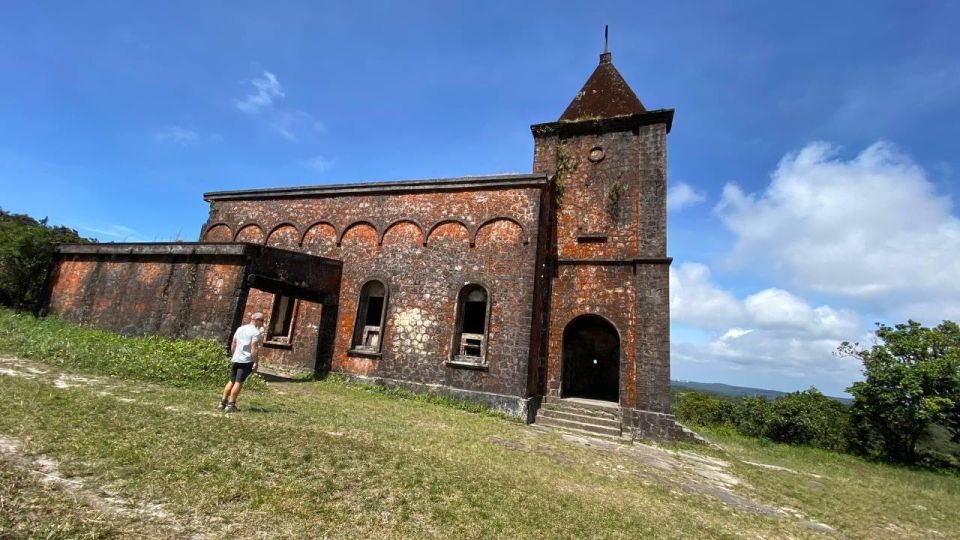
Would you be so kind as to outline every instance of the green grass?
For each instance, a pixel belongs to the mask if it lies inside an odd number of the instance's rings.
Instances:
[[[93,328],[74,325],[52,316],[38,319],[28,314],[17,314],[7,309],[0,309],[0,351],[23,358],[33,359],[83,372],[157,382],[175,386],[206,386],[221,380],[227,356],[224,346],[211,340],[175,340],[154,336],[128,337]],[[253,383],[262,387],[260,382]]]
[[[98,374],[97,364],[61,358],[31,363],[0,361],[0,435],[19,442],[22,462],[0,456],[0,538],[150,537],[179,538],[195,533],[212,537],[541,538],[800,538],[824,536],[800,523],[807,520],[825,523],[849,538],[923,538],[960,536],[960,477],[870,463],[851,456],[810,449],[771,444],[720,431],[707,433],[722,449],[676,445],[677,450],[716,457],[732,463],[725,471],[743,480],[734,493],[770,508],[790,508],[778,516],[765,515],[726,503],[707,489],[688,489],[689,478],[623,452],[583,448],[557,435],[429,398],[345,383],[337,377],[271,384],[240,396],[241,413],[227,416],[213,409],[222,381],[173,385],[115,376],[87,384],[70,378],[71,373]],[[57,474],[83,485],[84,498],[63,485],[49,483],[22,463],[42,458],[56,462]],[[155,514],[134,516],[102,507],[88,500],[106,489],[127,509],[160,508]],[[743,462],[752,461],[789,468],[794,472],[761,468]],[[0,352],[11,356],[11,340],[0,338]]]

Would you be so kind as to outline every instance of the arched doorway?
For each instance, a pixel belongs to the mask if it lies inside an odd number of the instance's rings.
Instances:
[[[620,346],[617,330],[608,320],[596,315],[583,315],[570,322],[563,332],[562,380],[561,397],[577,397],[618,402],[619,398],[619,380]]]

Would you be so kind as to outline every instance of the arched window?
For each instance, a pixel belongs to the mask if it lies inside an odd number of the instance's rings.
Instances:
[[[352,344],[352,349],[359,352],[376,353],[380,351],[382,339],[387,297],[387,288],[381,281],[373,280],[364,284],[360,292]]]
[[[472,284],[462,288],[458,296],[457,304],[456,329],[454,341],[454,361],[459,363],[486,364],[487,340],[487,334],[489,327],[489,296],[485,288],[479,285]]]

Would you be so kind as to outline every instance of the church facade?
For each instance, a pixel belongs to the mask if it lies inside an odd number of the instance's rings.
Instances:
[[[531,126],[535,147],[531,174],[212,192],[203,194],[211,209],[198,242],[169,244],[102,244],[62,247],[51,289],[50,309],[65,318],[133,334],[155,333],[177,337],[206,337],[228,341],[233,330],[254,311],[267,314],[263,359],[276,365],[339,373],[353,379],[475,400],[532,422],[544,401],[571,399],[616,408],[625,436],[661,439],[685,436],[669,412],[669,259],[666,252],[666,140],[673,118],[673,109],[646,110],[604,52],[595,71],[557,121]]]

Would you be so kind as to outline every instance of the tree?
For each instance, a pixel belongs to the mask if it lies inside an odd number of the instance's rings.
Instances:
[[[917,445],[932,423],[939,423],[950,429],[955,441],[960,438],[960,328],[956,323],[947,321],[934,328],[927,328],[912,320],[892,327],[878,323],[875,335],[882,341],[868,349],[859,349],[858,344],[842,343],[838,350],[839,355],[856,357],[863,362],[865,380],[854,383],[848,390],[854,397],[850,418],[854,429],[854,447],[862,453],[875,454],[896,462],[915,463],[919,457]]]
[[[13,214],[0,210],[0,303],[13,307],[18,311],[26,309],[36,312],[43,306],[45,286],[52,270],[56,246],[61,243],[81,243],[90,241],[79,236],[76,231],[63,227],[49,227],[46,219],[38,221],[26,215]]]

